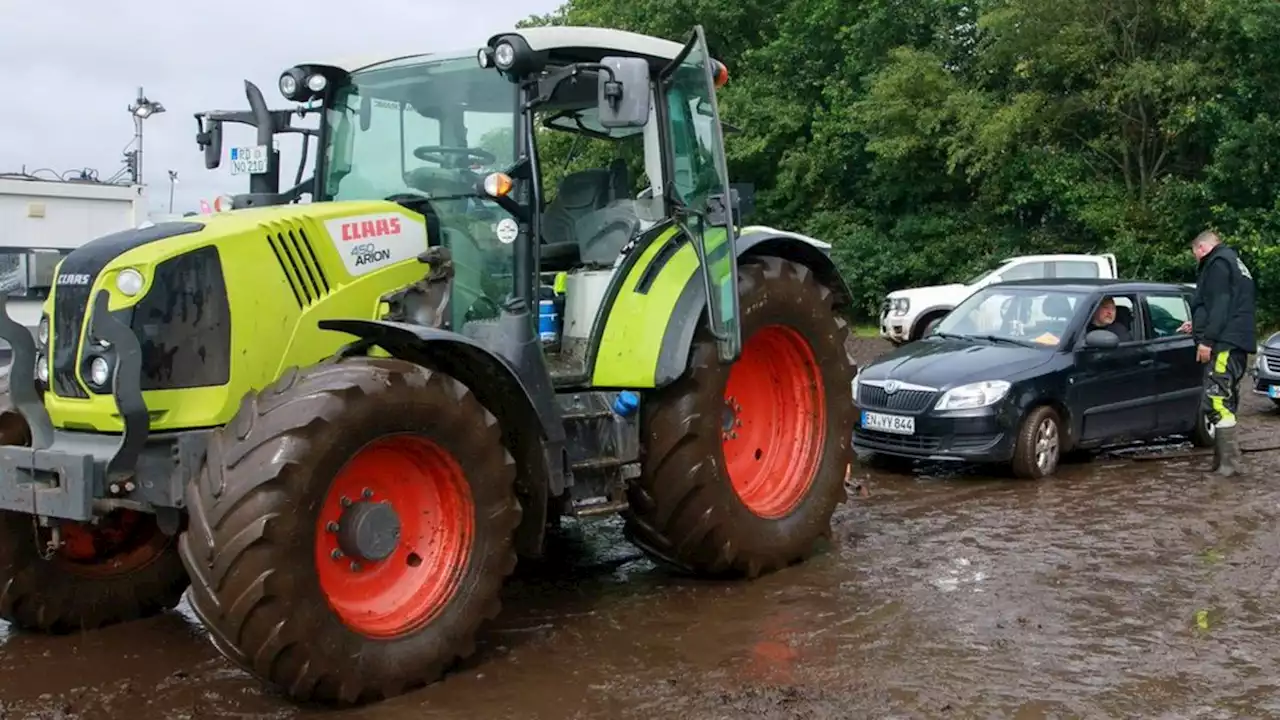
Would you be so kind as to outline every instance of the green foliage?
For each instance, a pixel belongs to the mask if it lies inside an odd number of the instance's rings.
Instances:
[[[614,26],[683,42],[695,22],[704,25],[713,53],[728,65],[732,80],[718,95],[723,119],[743,131],[727,137],[731,176],[756,185],[758,221],[790,227],[827,239],[864,312],[872,315],[884,293],[898,287],[960,281],[1010,255],[1038,252],[1116,252],[1125,276],[1178,281],[1195,279],[1188,239],[1206,227],[1216,227],[1241,251],[1259,281],[1259,319],[1268,324],[1280,322],[1280,159],[1280,31],[1280,3],[1270,0],[801,0],[571,0],[559,10],[526,23]]]

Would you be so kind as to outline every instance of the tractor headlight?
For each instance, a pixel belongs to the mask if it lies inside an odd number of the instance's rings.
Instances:
[[[101,388],[106,387],[110,378],[110,366],[106,359],[100,356],[95,356],[90,360],[89,375],[89,381],[95,386]]]
[[[135,269],[131,268],[125,268],[116,276],[116,284],[117,290],[127,297],[133,297],[141,292],[145,283],[144,279],[141,273]]]
[[[935,410],[950,410],[973,409],[987,407],[998,402],[1006,396],[1011,386],[1008,381],[998,380],[993,380],[966,384],[946,391],[935,405]]]
[[[288,99],[293,99],[297,93],[299,88],[299,84],[297,78],[290,72],[283,73],[279,80],[279,91]]]
[[[42,352],[37,354],[36,358],[35,373],[36,379],[43,384],[47,384],[49,379],[49,370],[47,356]]]
[[[504,71],[508,70],[514,65],[516,57],[515,47],[508,42],[501,42],[494,48],[494,61],[497,68]]]
[[[323,74],[317,73],[312,73],[307,79],[306,84],[308,89],[314,93],[318,94],[324,91],[327,86],[327,79]]]
[[[36,336],[38,347],[43,348],[47,348],[50,335],[50,322],[47,314],[42,314],[37,330],[37,336]]]

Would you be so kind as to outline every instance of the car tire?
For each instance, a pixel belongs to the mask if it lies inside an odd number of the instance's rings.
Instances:
[[[1062,422],[1058,414],[1051,406],[1043,405],[1034,408],[1027,413],[1019,428],[1012,465],[1012,470],[1017,477],[1028,479],[1040,479],[1054,474],[1061,459]]]
[[[1214,426],[1208,419],[1207,414],[1198,410],[1198,421],[1195,427],[1190,434],[1190,439],[1194,447],[1204,448],[1213,447],[1215,442],[1215,437]]]

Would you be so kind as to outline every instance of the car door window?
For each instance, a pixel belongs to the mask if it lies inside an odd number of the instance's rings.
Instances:
[[[1129,337],[1128,342],[1144,342],[1148,337],[1143,323],[1138,321],[1139,316],[1136,311],[1137,299],[1135,295],[1117,295],[1103,296],[1104,297],[1095,302],[1091,310],[1091,315],[1089,323],[1090,328],[1095,327],[1100,319],[1099,311],[1103,303],[1109,299],[1115,304],[1115,311],[1113,324],[1121,326],[1128,331]]]
[[[1094,262],[1084,261],[1054,261],[1052,265],[1054,272],[1054,277],[1059,278],[1098,278],[1100,275],[1098,264]]]
[[[999,280],[1003,282],[1019,280],[1042,279],[1047,278],[1047,263],[1043,262],[1028,262],[1015,265],[1000,273]]]
[[[1145,297],[1144,302],[1147,312],[1152,337],[1157,339],[1177,335],[1178,328],[1191,317],[1188,300],[1184,294],[1153,294]]]

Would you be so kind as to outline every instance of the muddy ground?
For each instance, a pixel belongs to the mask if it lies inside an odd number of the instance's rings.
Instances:
[[[617,522],[599,521],[572,530],[559,542],[559,563],[523,568],[509,587],[504,612],[473,660],[431,688],[375,706],[331,713],[292,706],[219,658],[187,611],[84,635],[52,639],[0,631],[0,718],[295,718],[324,714],[341,718],[685,718],[1074,718],[1079,717],[1280,718],[1280,599],[1280,488],[1270,471],[1278,452],[1246,455],[1249,478],[1221,480],[1199,473],[1204,457],[1142,462],[1115,455],[1064,468],[1050,481],[1031,483],[967,473],[958,476],[894,475],[858,468],[855,479],[870,490],[837,512],[833,547],[807,564],[750,583],[726,584],[677,580],[656,569],[621,539]],[[1251,394],[1242,409],[1245,446],[1275,443],[1280,416]],[[869,339],[859,349],[864,361],[884,348]]]

